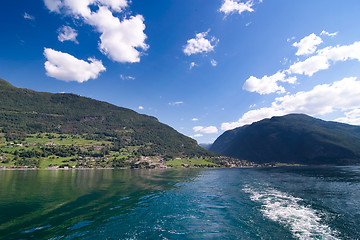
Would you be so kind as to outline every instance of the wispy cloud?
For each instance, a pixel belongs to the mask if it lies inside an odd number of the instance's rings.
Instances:
[[[135,80],[136,78],[132,76],[128,76],[121,74],[120,75],[120,79],[125,80]]]
[[[338,33],[339,32],[330,33],[324,30],[319,34],[321,35],[330,36],[331,37],[335,37]]]
[[[189,66],[190,71],[193,67],[194,67],[198,65],[194,62],[191,62]]]
[[[210,62],[213,67],[217,66],[217,61],[213,59],[210,61]]]
[[[35,17],[31,15],[26,12],[24,12],[24,17],[23,15],[24,19],[25,19],[33,21],[35,20]]]
[[[176,101],[178,102],[169,102],[168,105],[173,106],[184,104],[184,102],[180,101]]]

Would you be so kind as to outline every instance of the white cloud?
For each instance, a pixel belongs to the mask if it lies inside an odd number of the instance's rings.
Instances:
[[[291,95],[276,98],[271,107],[267,107],[248,111],[236,122],[224,123],[220,126],[222,130],[227,130],[231,129],[258,121],[264,118],[268,118],[274,116],[279,116],[291,113],[302,113],[314,116],[318,115],[322,115],[336,111],[336,110],[347,111],[355,110],[360,108],[360,82],[354,77],[350,77],[335,82],[331,84],[324,84],[315,86],[312,90],[306,92],[304,91]],[[348,116],[354,116],[355,112]]]
[[[127,0],[101,0],[100,2],[105,6],[107,6],[112,9],[112,10],[116,12],[120,12],[129,5]]]
[[[61,8],[63,4],[61,0],[44,0],[45,5],[51,12],[55,12],[60,13],[60,8]]]
[[[354,42],[353,44],[340,46],[340,45],[333,47],[326,47],[316,51],[316,54],[305,59],[306,60],[296,62],[290,65],[290,67],[286,70],[281,70],[271,76],[266,75],[261,78],[250,76],[245,82],[242,89],[252,92],[256,92],[262,95],[265,94],[276,93],[280,94],[286,92],[285,88],[278,83],[281,82],[286,82],[290,84],[296,83],[297,79],[293,74],[302,74],[312,77],[317,71],[328,69],[333,64],[339,61],[357,60],[360,61],[360,42]],[[316,40],[317,36],[315,34],[311,34],[293,45],[299,47],[300,54],[311,53],[316,50],[317,44],[323,41],[320,39]],[[285,63],[290,61],[288,59],[284,59]]]
[[[289,42],[295,39],[295,36],[294,36],[290,38],[287,38],[287,42]]]
[[[297,56],[303,55],[307,55],[312,54],[316,51],[317,46],[323,42],[321,38],[316,35],[316,34],[313,33],[308,36],[305,37],[298,42],[294,42],[293,46],[298,48],[298,50],[296,53]]]
[[[73,16],[74,18],[81,19],[86,23],[96,28],[97,31],[101,34],[99,46],[100,51],[109,58],[117,62],[129,62],[131,63],[140,62],[140,55],[150,47],[145,42],[147,37],[144,32],[145,28],[144,19],[142,15],[131,16],[130,18],[124,18],[122,21],[113,15],[113,12],[120,12],[123,8],[127,7],[128,1],[124,0],[58,0],[44,0],[45,4],[50,11],[54,12],[67,14]],[[90,7],[94,4],[97,8],[97,12],[93,12]]]
[[[68,41],[72,41],[76,43],[78,43],[77,39],[76,38],[78,34],[77,31],[69,26],[62,26],[62,27],[58,29],[58,34],[59,32],[58,39],[61,42]]]
[[[296,83],[296,77],[292,77],[286,78],[286,74],[283,72],[277,72],[277,73],[271,76],[265,76],[260,79],[257,78],[253,76],[247,79],[243,86],[243,89],[252,92],[256,92],[262,95],[266,94],[275,93],[285,93],[285,88],[281,86],[278,85],[278,82],[286,82],[292,84]]]
[[[168,105],[173,106],[182,104],[185,102],[180,101],[176,101],[178,102],[169,102]]]
[[[193,118],[192,121],[198,121],[200,119],[196,118]]]
[[[226,122],[221,124],[221,129],[225,131],[228,130],[243,126],[254,122],[259,121],[265,118],[268,118],[274,116],[279,116],[287,114],[281,111],[278,111],[270,107],[267,108],[263,108],[252,110],[249,111],[244,114],[243,115],[238,121],[234,122]]]
[[[139,106],[138,108],[139,110],[143,110],[145,108],[143,106]]]
[[[45,66],[46,74],[51,77],[55,78],[59,80],[70,81],[76,81],[80,83],[88,81],[90,79],[95,79],[99,76],[101,72],[106,70],[101,61],[97,60],[93,58],[89,58],[88,61],[80,60],[69,54],[54,50],[49,48],[44,48],[44,55],[46,58]]]
[[[246,3],[240,2],[236,0],[224,0],[224,1],[219,11],[224,13],[227,15],[234,12],[239,12],[237,13],[241,14],[246,11],[251,12],[255,11],[252,9],[253,3],[252,1],[247,1]]]
[[[320,35],[324,35],[332,37],[336,36],[338,33],[339,32],[330,33],[324,30],[320,33]]]
[[[88,17],[91,13],[91,9],[88,7],[91,5],[101,6],[106,7],[110,9],[115,12],[120,12],[129,5],[127,0],[44,0],[45,5],[51,12],[55,12],[60,13],[62,9],[67,14],[72,14],[77,16]]]
[[[135,80],[136,78],[131,76],[127,76],[122,74],[120,74],[120,79],[125,80]]]
[[[194,127],[193,128],[194,132],[199,132],[207,134],[211,134],[218,133],[218,129],[214,126],[205,127],[201,126],[196,126]]]
[[[189,66],[190,71],[193,67],[194,67],[198,65],[194,62],[191,62]]]
[[[138,49],[146,50],[150,47],[145,42],[147,37],[144,32],[145,28],[144,19],[141,15],[132,16],[128,19],[121,21],[117,18],[113,16],[112,12],[107,7],[100,7],[96,13],[92,13],[87,22],[91,25],[95,26],[101,34],[99,47],[102,53],[106,55],[112,60],[123,63],[128,62],[132,63],[136,62],[140,62],[140,57],[141,53]]]
[[[358,108],[344,113],[345,115],[345,117],[338,118],[333,121],[336,121],[341,122],[353,125],[360,125],[360,109]]]
[[[315,73],[321,70],[327,69],[330,67],[331,63],[335,63],[339,61],[356,60],[360,61],[360,42],[354,42],[353,44],[333,47],[327,47],[323,49],[317,51],[317,54],[306,59],[306,60],[295,63],[292,65],[290,67],[286,72],[290,74],[303,74],[311,76]]]
[[[205,38],[208,34],[209,31],[205,32],[204,32],[196,34],[196,37],[188,40],[186,45],[183,50],[184,54],[185,54],[189,56],[193,54],[204,53],[210,52],[214,50],[214,48],[218,42],[219,41],[215,38],[213,36],[210,40]]]
[[[194,137],[202,137],[204,135],[202,134],[195,134]]]
[[[331,66],[328,60],[325,56],[321,56],[317,55],[309,58],[303,61],[297,62],[290,66],[289,70],[287,70],[288,73],[293,74],[304,74],[310,76],[311,76],[315,73],[321,70],[327,69]]]
[[[217,66],[217,61],[213,59],[210,61],[210,62],[213,67]]]
[[[35,19],[35,17],[25,12],[23,17],[25,18],[23,19],[26,19],[34,21]]]

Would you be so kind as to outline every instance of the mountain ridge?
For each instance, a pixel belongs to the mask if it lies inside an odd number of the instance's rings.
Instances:
[[[232,157],[240,158],[259,163],[272,162],[270,163],[279,162],[297,164],[349,164],[360,163],[360,127],[332,121],[325,121],[308,116],[304,114],[288,114],[288,115],[266,119],[247,125],[227,131],[217,138],[210,149],[210,151]]]
[[[111,136],[117,139],[116,145],[125,146],[141,146],[138,151],[143,155],[157,155],[175,157],[211,156],[214,155],[198,146],[196,141],[186,136],[179,133],[171,127],[160,122],[154,117],[138,113],[130,109],[119,107],[109,103],[89,98],[67,93],[55,93],[39,92],[23,88],[17,88],[5,80],[0,79],[0,129],[5,135],[7,139],[24,138],[27,134],[42,133],[47,132],[61,134],[84,134],[100,136]],[[151,145],[151,148],[144,145]]]

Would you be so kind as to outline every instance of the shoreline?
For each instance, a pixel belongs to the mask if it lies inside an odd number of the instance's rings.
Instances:
[[[275,165],[263,164],[265,165],[258,164],[260,165],[246,166],[214,166],[210,167],[206,166],[196,167],[192,166],[188,167],[182,166],[178,166],[174,167],[170,166],[165,167],[145,168],[66,168],[68,169],[62,168],[12,168],[0,167],[0,171],[2,170],[6,171],[7,170],[13,171],[11,170],[46,170],[51,171],[58,170],[62,171],[79,170],[79,171],[84,170],[128,170],[145,169],[149,170],[160,169],[231,169],[258,168],[269,168],[290,167],[301,167],[320,166],[324,167],[329,166],[327,167],[334,166],[339,166],[337,165],[298,165],[300,164]],[[348,166],[353,166],[351,165],[345,165]]]

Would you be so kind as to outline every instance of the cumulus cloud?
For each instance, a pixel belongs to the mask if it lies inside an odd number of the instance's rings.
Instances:
[[[111,59],[115,61],[124,63],[127,62],[133,63],[140,62],[140,57],[141,53],[138,49],[146,50],[150,47],[145,42],[147,37],[144,32],[145,28],[144,19],[141,15],[132,16],[128,19],[121,21],[117,18],[113,16],[112,12],[107,7],[100,7],[96,13],[92,13],[88,19],[88,23],[96,27],[101,34],[99,48],[103,54],[107,55]]]
[[[78,42],[76,38],[78,34],[76,30],[69,26],[62,26],[62,27],[58,29],[58,34],[59,32],[58,39],[61,42],[68,41],[72,41],[78,44]]]
[[[346,119],[350,119],[352,116],[356,116],[357,112],[351,112],[354,110],[360,108],[360,81],[358,81],[356,77],[348,77],[330,84],[324,84],[315,86],[311,91],[302,91],[295,94],[276,98],[269,108],[267,107],[251,110],[245,113],[238,121],[234,122],[222,123],[221,128],[223,130],[228,130],[258,121],[264,118],[268,118],[274,116],[279,116],[291,113],[302,113],[314,116],[327,114],[338,110],[345,111],[349,111]],[[345,118],[342,118],[343,122],[345,122]]]
[[[290,67],[287,71],[291,74],[304,74],[310,76],[311,76],[315,73],[321,70],[327,69],[331,66],[326,56],[323,56],[317,55],[306,59],[306,60],[294,63]]]
[[[219,11],[224,13],[227,15],[234,12],[238,12],[238,14],[241,14],[246,11],[251,12],[255,11],[252,9],[253,3],[252,1],[247,1],[246,3],[237,1],[238,0],[224,0],[224,1]]]
[[[214,126],[202,127],[204,126],[196,126],[194,127],[193,128],[194,132],[199,132],[207,134],[211,134],[218,133],[218,129]]]
[[[127,6],[128,2],[125,0],[63,0],[44,0],[46,6],[51,12],[62,13],[72,16],[77,19],[81,19],[86,23],[94,27],[101,34],[100,37],[99,48],[102,53],[114,61],[123,63],[128,62],[133,63],[140,62],[140,57],[149,47],[145,42],[147,37],[144,32],[145,28],[144,19],[142,15],[131,16],[130,18],[125,18],[121,20],[113,15],[113,12],[120,12]],[[96,6],[98,11],[92,11],[90,6]]]
[[[193,54],[204,53],[210,52],[214,50],[214,48],[218,42],[219,40],[213,37],[210,40],[206,38],[208,34],[209,31],[205,32],[204,32],[196,34],[195,38],[189,39],[183,50],[184,54],[188,55],[189,56]]]
[[[88,61],[80,60],[69,54],[54,50],[49,48],[44,48],[44,55],[46,58],[45,66],[46,74],[51,77],[55,78],[59,80],[68,81],[75,81],[80,83],[88,81],[90,79],[95,79],[99,76],[101,72],[106,70],[101,61],[97,60],[93,58],[89,58]]]
[[[61,0],[44,0],[45,6],[52,12],[60,13],[60,8],[61,8],[63,4]]]
[[[35,19],[35,17],[25,12],[23,17],[25,18],[23,19],[26,19],[34,21]]]
[[[324,30],[319,34],[322,35],[333,37],[337,35],[338,33],[339,32],[330,33]]]
[[[294,42],[293,46],[298,48],[298,50],[296,53],[297,56],[303,55],[307,55],[312,54],[316,51],[318,45],[322,43],[323,42],[321,38],[316,35],[316,34],[313,33],[305,37],[298,42]]]
[[[278,85],[278,82],[286,82],[292,84],[296,83],[297,78],[295,77],[291,77],[287,78],[285,73],[283,72],[277,72],[277,73],[271,76],[265,76],[260,79],[253,76],[247,79],[243,86],[243,89],[252,92],[256,92],[262,95],[266,94],[275,93],[285,93],[285,88],[281,86]]]
[[[176,101],[178,102],[169,102],[168,105],[173,106],[179,105],[185,103],[181,101]]]
[[[196,118],[193,118],[192,121],[198,121],[200,119]]]
[[[210,62],[213,67],[217,66],[217,61],[213,59],[210,61]]]
[[[360,42],[355,42],[350,45],[337,46],[333,47],[327,47],[323,49],[317,51],[317,54],[306,59],[306,60],[294,63],[287,71],[287,73],[292,74],[303,74],[311,76],[315,73],[321,70],[327,69],[330,67],[331,63],[335,63],[339,61],[356,60],[360,61]]]
[[[295,74],[311,76],[321,70],[326,70],[333,64],[340,61],[356,60],[360,61],[360,42],[355,42],[349,45],[339,45],[332,47],[326,47],[316,51],[317,45],[323,41],[314,34],[309,35],[293,45],[299,48],[297,53],[298,55],[314,53],[315,50],[315,54],[303,60],[291,64],[288,69],[279,71],[275,74],[271,76],[266,75],[261,78],[250,76],[245,82],[242,89],[252,92],[256,92],[262,95],[266,94],[275,93],[281,94],[286,92],[285,88],[278,82],[286,82],[290,84],[296,84],[297,78]],[[291,62],[287,59],[284,59],[285,62]]]
[[[122,10],[123,9],[128,6],[128,4],[127,0],[101,0],[101,2],[104,6],[108,6],[110,8],[114,11],[117,12],[121,12]]]
[[[143,110],[145,108],[143,106],[139,106],[138,108],[139,110]]]

